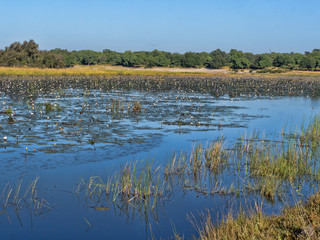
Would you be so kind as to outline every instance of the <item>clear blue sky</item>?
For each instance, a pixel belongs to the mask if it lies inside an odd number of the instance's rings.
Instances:
[[[48,49],[59,48],[71,50],[90,49],[98,51],[109,49],[118,51],[133,50],[151,50],[156,49],[173,52],[180,52],[193,51],[197,52],[214,50],[218,48],[227,51],[233,48],[240,50],[258,53],[273,51],[278,52],[300,52],[309,51],[315,48],[320,48],[320,0],[49,0],[0,0],[0,50],[13,42],[33,39],[40,45],[40,49]]]

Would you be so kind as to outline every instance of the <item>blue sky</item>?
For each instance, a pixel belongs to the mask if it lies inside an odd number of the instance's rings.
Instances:
[[[254,53],[273,52],[299,52],[310,51],[315,48],[320,48],[320,0],[194,0],[69,0],[0,0],[0,50],[13,42],[33,39],[40,45],[40,49],[48,49],[59,48],[71,50],[91,49],[98,51],[105,49],[120,51],[131,50],[135,51],[156,49],[173,52],[181,52],[192,51],[197,52],[214,50],[218,48],[227,51],[233,48]]]

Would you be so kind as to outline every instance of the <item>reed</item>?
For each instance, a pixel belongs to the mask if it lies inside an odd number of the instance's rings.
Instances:
[[[164,173],[165,176],[174,175],[184,175],[185,173],[188,169],[188,167],[185,155],[181,153],[180,156],[174,155],[174,157],[168,163],[165,168]]]

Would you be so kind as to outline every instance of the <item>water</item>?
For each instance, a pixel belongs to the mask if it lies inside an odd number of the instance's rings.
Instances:
[[[175,152],[184,151],[189,152],[198,143],[206,144],[223,136],[229,142],[233,142],[241,135],[251,133],[256,130],[272,139],[276,139],[283,128],[297,130],[320,111],[319,98],[306,96],[283,96],[275,94],[257,96],[253,94],[239,94],[231,97],[227,94],[216,95],[206,91],[191,91],[187,89],[164,89],[160,91],[141,89],[107,88],[96,83],[94,87],[85,87],[78,83],[64,86],[47,83],[40,91],[36,90],[30,91],[31,82],[10,83],[8,88],[2,81],[1,99],[2,111],[0,115],[0,138],[6,136],[8,140],[0,142],[0,189],[4,189],[7,183],[15,183],[22,177],[24,186],[31,182],[36,176],[40,177],[37,187],[39,200],[44,199],[50,204],[50,208],[35,212],[32,207],[9,208],[0,214],[0,227],[3,239],[72,239],[134,239],[165,238],[173,236],[173,228],[188,239],[197,234],[187,216],[200,220],[199,213],[209,210],[218,220],[232,209],[236,211],[244,206],[251,206],[254,202],[263,200],[261,196],[253,194],[249,197],[218,194],[210,196],[200,194],[194,191],[178,190],[159,204],[156,210],[148,214],[142,209],[123,209],[109,202],[104,202],[101,209],[94,209],[99,203],[85,199],[84,193],[76,194],[75,190],[81,179],[87,179],[92,176],[100,176],[104,178],[111,175],[128,162],[140,162],[144,160],[153,160],[156,165],[164,166]],[[284,203],[278,202],[265,202],[265,211],[269,213],[279,213]],[[226,173],[218,178],[226,183],[234,181],[233,176]],[[132,106],[137,100],[141,105],[141,111],[133,113]],[[8,109],[11,109],[15,123],[8,123]],[[52,109],[45,109],[49,102]]]

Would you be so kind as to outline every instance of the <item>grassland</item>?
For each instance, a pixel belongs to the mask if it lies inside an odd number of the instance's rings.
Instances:
[[[256,71],[242,70],[235,72],[228,68],[220,69],[207,69],[203,68],[199,69],[195,68],[155,68],[151,69],[139,68],[133,68],[117,66],[99,65],[95,65],[91,66],[77,66],[70,68],[57,69],[47,68],[16,67],[0,67],[0,76],[71,76],[119,76],[123,75],[128,76],[220,76],[233,77],[246,76],[269,77],[283,77],[288,76],[311,77],[320,77],[320,71],[296,71],[296,70],[273,73],[260,73]]]

